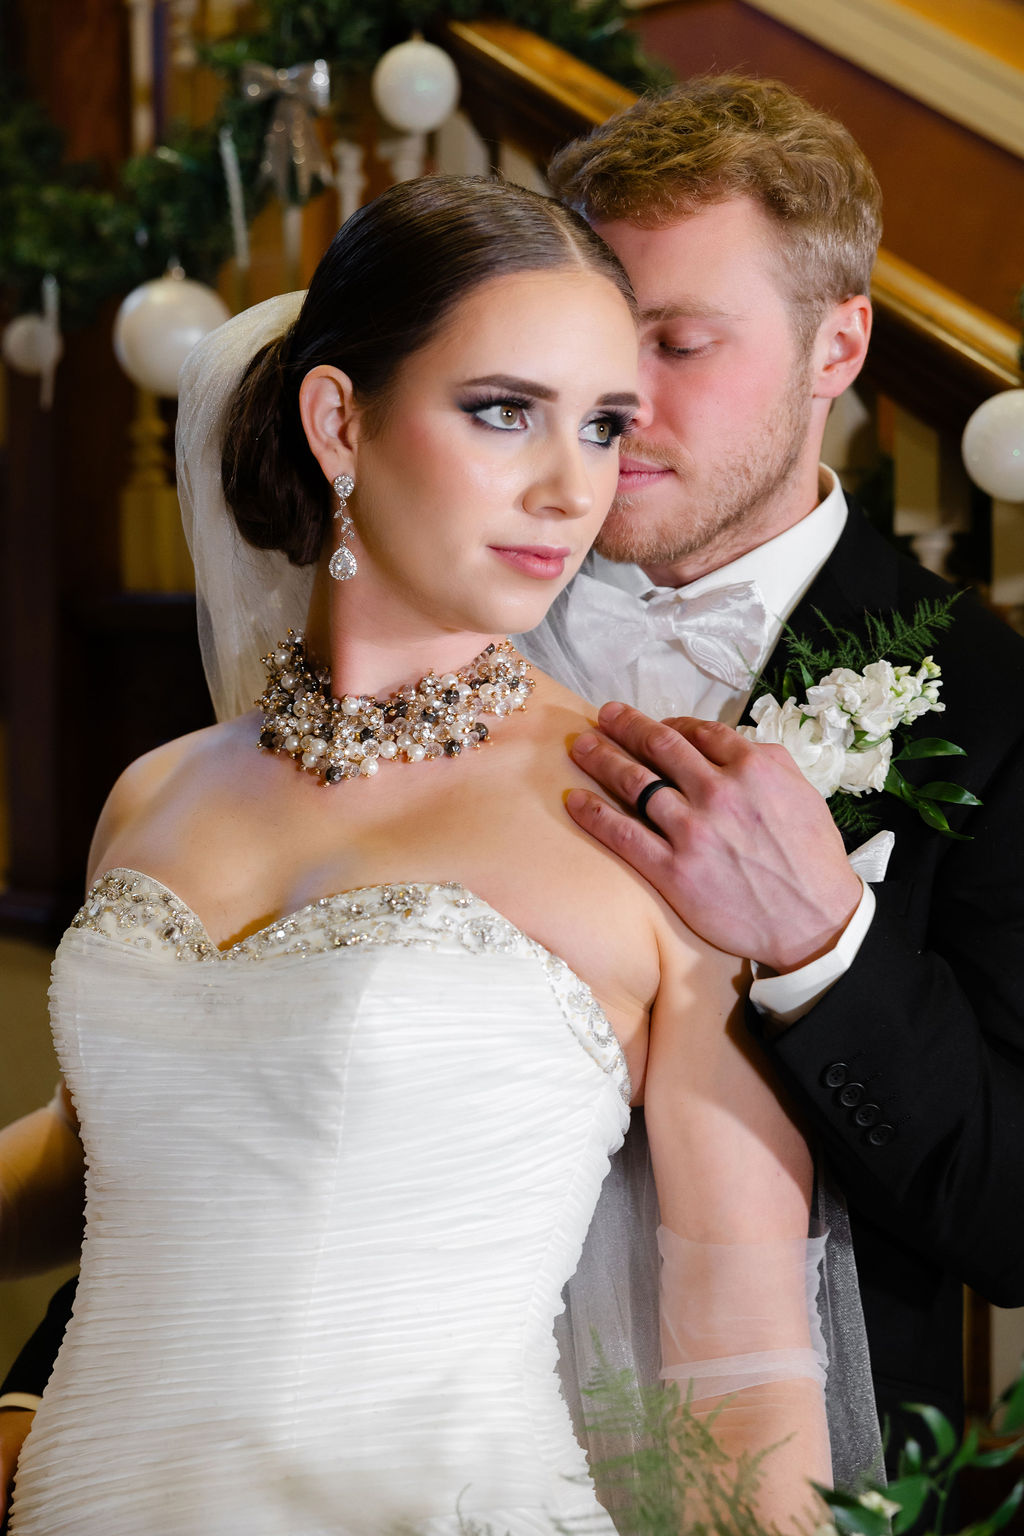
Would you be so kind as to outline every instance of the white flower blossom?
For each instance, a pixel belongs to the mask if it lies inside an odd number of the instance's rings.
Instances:
[[[753,727],[739,727],[740,733],[757,742],[777,744],[786,747],[806,779],[827,799],[838,788],[846,755],[845,742],[836,738],[831,728],[808,714],[792,699],[787,699],[781,706],[772,696],[764,695],[752,705],[751,713],[757,724]]]
[[[782,703],[765,694],[750,707],[756,726],[738,728],[747,739],[784,745],[806,778],[826,799],[839,789],[855,796],[884,789],[892,755],[891,733],[900,726],[911,724],[925,712],[945,709],[938,699],[940,668],[927,656],[915,673],[909,666],[895,667],[885,658],[871,663],[860,673],[848,668],[835,668],[809,689],[803,704],[790,697]]]
[[[885,1497],[879,1490],[871,1489],[859,1494],[858,1501],[862,1507],[881,1514],[890,1519],[900,1512],[903,1507],[898,1503]]]
[[[889,735],[903,720],[905,706],[900,691],[900,681],[891,664],[884,659],[865,666],[862,682],[862,689],[858,707],[853,713],[856,728],[864,732],[873,741],[879,741]]]
[[[839,788],[856,796],[869,791],[880,791],[884,788],[892,753],[892,740],[888,737],[872,747],[856,749],[845,754]]]

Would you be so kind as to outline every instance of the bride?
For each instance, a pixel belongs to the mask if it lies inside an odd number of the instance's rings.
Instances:
[[[504,637],[537,625],[592,543],[617,487],[617,439],[641,413],[631,292],[616,259],[577,217],[529,191],[481,180],[434,177],[397,186],[355,215],[335,238],[304,299],[274,300],[229,322],[195,351],[183,376],[178,468],[198,572],[202,636],[220,724],[156,749],[119,780],[96,828],[88,898],[58,950],[52,991],[54,1035],[87,1158],[87,1224],[76,1310],[20,1465],[11,1536],[309,1536],[487,1528],[497,1536],[615,1529],[597,1497],[558,1384],[553,1324],[631,1104],[644,1103],[661,1215],[664,1373],[692,1387],[698,1410],[738,1387],[716,1430],[730,1457],[785,1441],[765,1462],[761,1513],[788,1526],[810,1506],[809,1477],[830,1478],[819,1365],[812,1350],[803,1272],[812,1170],[807,1147],[733,1027],[744,984],[739,963],[701,943],[631,871],[578,832],[561,805],[575,775],[564,744],[590,721],[589,705],[528,665]]]

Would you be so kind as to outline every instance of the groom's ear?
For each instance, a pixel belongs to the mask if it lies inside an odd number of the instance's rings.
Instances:
[[[869,298],[864,295],[855,295],[831,307],[820,324],[811,352],[814,398],[833,400],[853,383],[863,367],[871,332],[872,312]]]
[[[310,371],[303,380],[299,392],[300,417],[310,449],[327,478],[332,481],[340,473],[353,474],[356,448],[360,437],[362,412],[356,402],[354,389],[349,376],[331,365],[320,365]]]

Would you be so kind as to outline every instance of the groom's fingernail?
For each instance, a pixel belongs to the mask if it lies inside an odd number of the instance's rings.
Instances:
[[[616,701],[612,701],[603,705],[599,712],[599,722],[603,724],[614,722],[623,711],[625,707],[622,703]]]
[[[588,732],[577,736],[570,746],[571,754],[575,757],[584,756],[593,751],[597,743],[597,739],[593,733]]]

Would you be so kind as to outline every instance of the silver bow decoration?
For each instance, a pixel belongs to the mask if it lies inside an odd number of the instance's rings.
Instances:
[[[327,185],[333,184],[332,168],[316,133],[313,114],[325,112],[329,108],[330,92],[329,68],[325,60],[320,59],[281,70],[259,62],[248,62],[242,68],[241,85],[246,100],[255,103],[274,99],[274,109],[265,140],[261,171],[271,178],[282,202],[293,202],[292,173],[299,202],[309,197],[314,174]]]
[[[582,650],[586,647],[610,665],[623,666],[652,641],[673,641],[704,674],[742,690],[750,687],[760,665],[771,630],[771,620],[756,582],[735,582],[689,597],[686,588],[654,595],[646,601],[584,574],[577,578],[568,595],[576,645]]]

